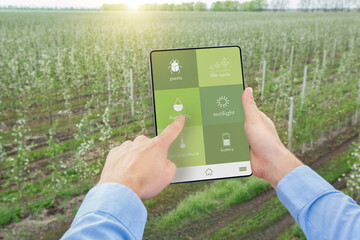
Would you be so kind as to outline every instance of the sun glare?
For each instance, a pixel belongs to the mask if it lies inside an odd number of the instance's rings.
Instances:
[[[126,3],[130,9],[135,10],[137,10],[139,6],[145,4],[149,2],[145,0],[134,0],[130,1],[126,2]]]

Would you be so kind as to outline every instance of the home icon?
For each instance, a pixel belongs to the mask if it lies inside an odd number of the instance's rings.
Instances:
[[[213,170],[209,168],[205,171],[206,176],[211,176],[213,174]]]

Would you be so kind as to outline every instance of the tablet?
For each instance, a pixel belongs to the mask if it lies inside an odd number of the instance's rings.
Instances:
[[[154,50],[150,54],[150,61],[155,129],[156,136],[162,132],[178,115],[183,114],[186,119],[184,127],[181,133],[171,145],[168,151],[168,159],[176,164],[177,170],[171,183],[178,183],[209,180],[249,176],[251,175],[249,145],[244,130],[245,117],[242,102],[242,93],[245,88],[240,46],[224,46],[218,47]]]

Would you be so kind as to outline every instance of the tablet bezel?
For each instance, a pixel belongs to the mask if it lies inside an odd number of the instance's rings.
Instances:
[[[152,106],[155,132],[155,136],[158,136],[158,132],[156,122],[156,114],[155,101],[154,84],[152,66],[152,53],[157,52],[173,51],[186,50],[208,49],[215,48],[228,48],[235,47],[239,49],[242,76],[243,86],[243,90],[245,90],[244,67],[243,69],[242,52],[241,47],[237,45],[227,45],[225,46],[215,46],[186,48],[182,48],[162,49],[158,49],[150,51],[149,57],[150,67],[151,93],[152,91]],[[248,160],[250,161],[242,161],[245,162],[249,162],[250,164],[250,171],[251,171],[249,175],[230,176],[228,177],[214,178],[197,180],[185,181],[175,182],[171,182],[171,184],[189,183],[198,182],[229,179],[236,178],[249,177],[253,174],[251,166],[251,159]],[[209,165],[201,165],[204,166],[211,166]],[[249,149],[250,151],[250,147],[249,145]],[[229,163],[224,163],[227,164]],[[186,168],[188,167],[183,167]]]

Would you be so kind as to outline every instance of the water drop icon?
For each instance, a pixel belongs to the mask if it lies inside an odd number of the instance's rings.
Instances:
[[[179,112],[180,111],[183,109],[183,105],[179,99],[180,98],[176,98],[176,100],[173,106],[173,108],[174,110]]]

